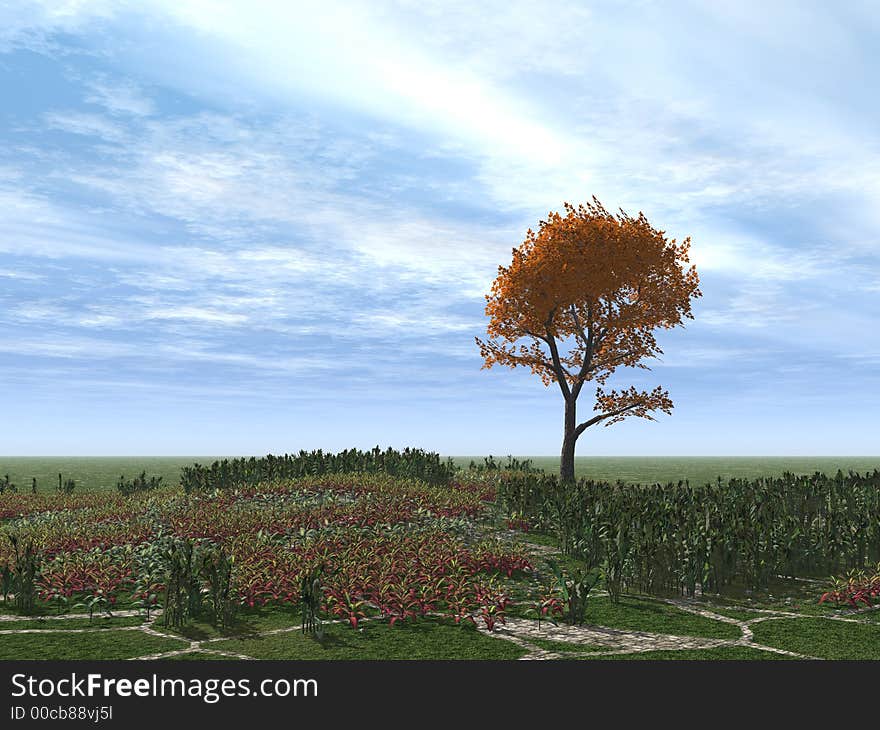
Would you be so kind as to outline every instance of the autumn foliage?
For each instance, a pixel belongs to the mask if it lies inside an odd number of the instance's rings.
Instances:
[[[692,316],[691,300],[701,296],[696,268],[688,265],[690,238],[678,243],[653,227],[641,212],[636,218],[621,211],[611,215],[594,196],[592,202],[577,207],[565,202],[565,215],[553,211],[535,232],[529,228],[525,241],[514,250],[511,265],[501,266],[487,298],[488,339],[476,339],[486,368],[496,365],[529,367],[547,385],[556,381],[566,402],[565,436],[562,455],[562,478],[573,479],[574,442],[586,428],[601,422],[609,425],[630,416],[652,419],[652,411],[670,413],[673,405],[667,392],[659,387],[649,391],[604,389],[605,383],[618,367],[647,368],[643,360],[662,354],[654,331],[673,328]],[[596,382],[594,417],[577,424],[575,404],[586,382]]]

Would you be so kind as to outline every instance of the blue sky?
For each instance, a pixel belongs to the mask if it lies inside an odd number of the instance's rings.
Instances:
[[[272,2],[57,0],[0,4],[0,454],[254,454],[324,448],[415,445],[449,454],[556,454],[561,443],[562,397],[525,371],[484,370],[473,338],[485,333],[484,298],[498,267],[547,212],[597,196],[608,207],[643,212],[672,238],[690,237],[704,292],[687,327],[663,335],[664,356],[648,371],[618,372],[615,385],[666,386],[676,404],[673,415],[587,430],[578,443],[578,455],[877,454],[875,418],[880,406],[880,138],[879,53],[880,17],[871,3],[625,2]],[[593,407],[585,391],[580,412]]]

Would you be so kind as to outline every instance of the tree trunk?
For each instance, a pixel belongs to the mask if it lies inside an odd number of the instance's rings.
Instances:
[[[573,398],[565,400],[564,436],[561,453],[560,476],[561,481],[567,483],[573,483],[575,480],[574,461],[576,438],[576,402]]]

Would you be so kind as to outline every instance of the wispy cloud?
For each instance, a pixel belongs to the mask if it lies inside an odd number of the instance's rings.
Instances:
[[[643,212],[673,238],[690,235],[705,294],[687,330],[664,334],[665,355],[634,381],[668,385],[676,398],[678,423],[697,449],[724,450],[707,427],[706,403],[747,421],[746,407],[765,414],[770,435],[803,427],[780,410],[807,403],[840,413],[843,395],[877,380],[876,294],[880,229],[880,142],[873,125],[880,105],[870,89],[879,63],[871,32],[878,22],[863,4],[833,12],[816,4],[589,3],[403,1],[308,3],[152,0],[136,3],[64,1],[0,6],[0,72],[13,90],[26,81],[28,93],[12,94],[0,149],[0,373],[14,380],[22,406],[66,386],[71,402],[92,403],[104,392],[170,393],[216,405],[252,398],[268,413],[279,391],[297,403],[322,402],[322,380],[333,382],[334,400],[351,404],[333,426],[344,441],[373,428],[382,414],[411,433],[438,434],[415,403],[429,397],[441,428],[474,440],[470,453],[496,449],[486,425],[497,412],[539,451],[556,451],[557,402],[526,373],[483,372],[472,338],[484,329],[483,296],[512,249],[547,211],[597,195],[609,207]],[[632,452],[627,425],[598,443]],[[841,445],[864,438],[855,420]]]
[[[114,116],[147,117],[156,113],[155,103],[136,84],[129,80],[112,80],[104,76],[95,79],[86,79],[86,86],[91,90],[85,97],[86,102],[98,105],[104,108]]]
[[[49,128],[80,135],[98,137],[105,141],[117,143],[126,140],[127,136],[123,129],[99,115],[74,112],[61,113],[54,112],[46,115],[46,123]]]

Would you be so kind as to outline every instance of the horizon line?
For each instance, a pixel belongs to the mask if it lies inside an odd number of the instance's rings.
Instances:
[[[627,459],[634,458],[657,459],[692,458],[778,458],[811,459],[841,458],[880,459],[880,454],[701,454],[682,454],[662,455],[640,454],[626,455],[612,454],[576,455],[576,459]],[[299,452],[288,452],[272,453],[263,454],[48,454],[0,455],[0,459],[77,458],[116,459],[127,458],[131,459],[144,458],[185,459],[194,458],[211,459],[248,458],[261,458],[269,455],[280,456],[287,454],[295,454]],[[466,459],[464,458],[506,458],[510,456],[517,459],[552,458],[560,458],[559,454],[439,454],[444,458]],[[331,450],[322,450],[326,453],[338,453]]]

